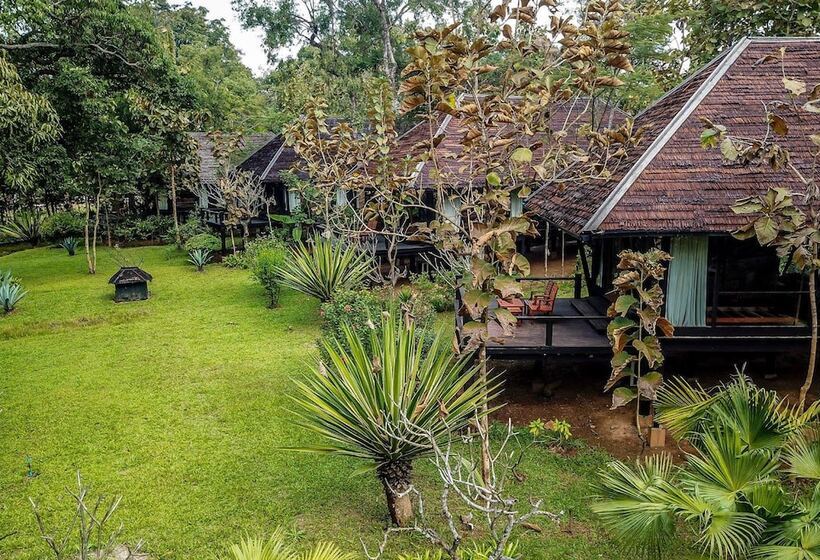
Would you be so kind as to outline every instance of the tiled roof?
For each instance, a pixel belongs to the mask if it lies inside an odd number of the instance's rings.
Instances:
[[[210,139],[205,132],[191,132],[190,135],[197,143],[197,151],[200,161],[200,171],[199,173],[200,183],[207,184],[216,182],[219,170],[219,166],[213,154],[213,145]],[[241,144],[240,153],[249,154],[253,155],[259,148],[269,142],[275,136],[271,133],[256,133],[244,136]]]
[[[444,137],[438,146],[436,152],[441,178],[437,179],[431,176],[433,165],[429,163],[419,166],[415,179],[416,185],[425,188],[431,188],[443,183],[454,188],[467,185],[473,180],[483,181],[484,177],[472,177],[468,162],[461,158],[462,152],[462,140],[466,130],[458,117],[443,116],[435,123],[432,130],[433,136],[444,133]],[[614,126],[623,122],[627,115],[621,110],[598,101],[594,103],[586,98],[573,98],[572,100],[553,106],[554,111],[550,119],[555,130],[565,129],[571,133],[583,124],[591,122],[591,107],[604,112],[603,118],[596,116],[595,121],[610,126]],[[427,122],[421,122],[401,136],[398,140],[396,153],[401,157],[413,155],[413,146],[422,141],[429,143],[431,128]],[[539,138],[532,136],[529,143],[535,142]],[[407,175],[415,170],[407,169]]]
[[[613,172],[611,180],[575,189],[568,187],[561,192],[547,184],[527,201],[527,207],[571,233],[592,232],[619,233],[637,232],[670,233],[678,232],[725,233],[743,224],[746,218],[734,214],[729,207],[739,198],[764,191],[770,186],[800,187],[800,182],[786,171],[776,173],[766,166],[744,166],[724,163],[719,149],[705,150],[700,145],[703,116],[726,126],[735,136],[758,137],[765,131],[764,102],[786,101],[786,92],[782,83],[782,74],[805,82],[811,87],[820,82],[820,38],[798,39],[756,38],[742,41],[699,70],[690,78],[635,118],[635,127],[646,126],[642,141]],[[806,162],[811,145],[808,136],[820,129],[820,116],[801,110],[799,119],[793,108],[782,106],[775,111],[789,123],[790,133],[781,142],[794,156],[793,163]],[[782,46],[786,50],[783,70],[779,61],[761,62],[764,56],[777,53]]]

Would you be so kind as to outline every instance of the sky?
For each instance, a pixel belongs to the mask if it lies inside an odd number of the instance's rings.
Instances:
[[[243,30],[233,9],[230,0],[189,0],[193,6],[206,8],[210,14],[209,19],[223,19],[230,32],[230,36],[233,43],[241,52],[243,61],[253,72],[257,76],[261,76],[266,70],[270,69],[263,47],[262,31]]]

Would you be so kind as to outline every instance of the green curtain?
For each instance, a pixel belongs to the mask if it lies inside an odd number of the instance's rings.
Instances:
[[[672,257],[668,272],[666,316],[674,326],[706,326],[707,275],[708,261],[708,236],[687,236],[672,238],[670,253]]]

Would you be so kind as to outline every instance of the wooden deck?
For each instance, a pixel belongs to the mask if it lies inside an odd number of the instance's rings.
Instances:
[[[545,317],[521,317],[515,328],[514,335],[506,338],[498,326],[491,326],[491,334],[497,340],[488,344],[488,354],[492,356],[577,354],[582,355],[611,353],[610,346],[605,331],[605,322],[600,319],[601,313],[590,305],[588,298],[558,298],[556,302],[553,314]]]

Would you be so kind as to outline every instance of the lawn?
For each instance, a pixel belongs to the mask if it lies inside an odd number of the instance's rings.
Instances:
[[[309,441],[314,436],[290,424],[287,395],[314,357],[319,321],[318,303],[286,290],[279,309],[266,309],[263,293],[246,272],[212,265],[198,275],[182,256],[157,246],[126,251],[154,276],[150,301],[114,305],[108,278],[117,267],[110,251],[100,251],[98,275],[86,275],[83,255],[71,258],[56,249],[33,249],[0,257],[0,269],[12,269],[30,292],[16,312],[0,320],[0,535],[16,533],[0,543],[0,559],[45,559],[46,549],[39,540],[28,500],[32,496],[52,520],[69,506],[65,492],[78,470],[94,490],[125,496],[118,517],[125,525],[125,540],[142,539],[155,559],[221,559],[227,544],[246,534],[265,534],[279,524],[292,530],[300,546],[331,539],[350,552],[360,552],[359,537],[375,545],[387,516],[376,477],[352,475],[361,464],[351,459],[295,453],[280,449]],[[586,449],[568,458],[538,448],[522,466],[528,478],[513,489],[522,496],[543,496],[548,510],[571,512],[573,522],[560,528],[544,523],[545,532],[521,536],[525,559],[619,558],[586,508],[596,470],[607,460],[604,454]],[[418,468],[423,487],[433,479],[429,465]],[[423,541],[407,538],[401,543],[408,552]],[[27,476],[27,457],[37,476]]]

